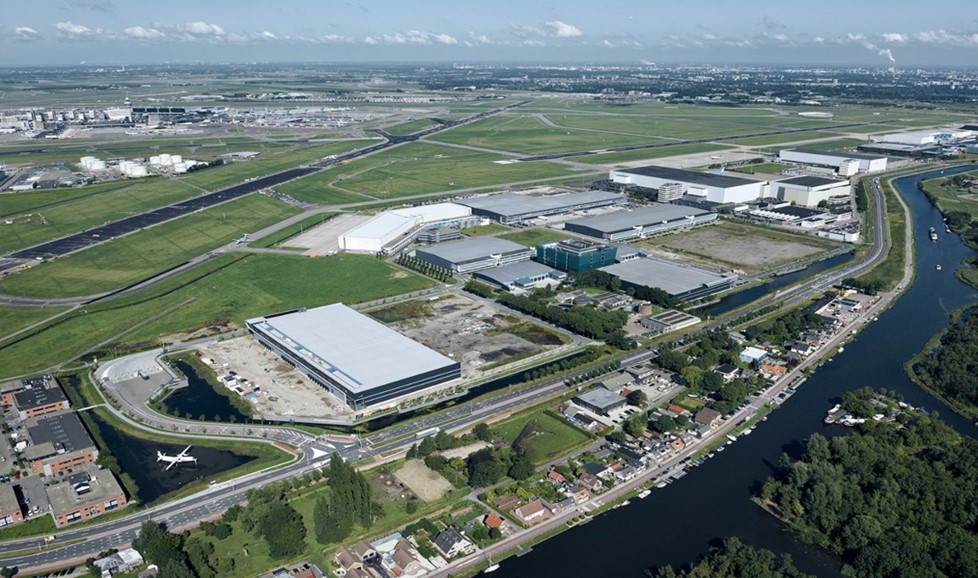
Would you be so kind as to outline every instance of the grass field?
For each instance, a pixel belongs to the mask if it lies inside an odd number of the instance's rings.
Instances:
[[[563,232],[549,229],[537,228],[533,229],[526,229],[499,235],[499,237],[529,247],[535,247],[536,245],[549,243],[571,238],[572,236]]]
[[[808,143],[803,146],[803,148],[813,150],[836,151],[845,151],[843,150],[855,151],[857,146],[861,144],[866,144],[865,140],[849,138],[842,138],[844,139],[839,139],[814,143]]]
[[[64,311],[67,308],[33,308],[11,307],[0,307],[0,342],[3,337],[21,329],[54,316]]]
[[[307,177],[286,183],[274,188],[277,192],[291,196],[300,201],[322,205],[341,205],[350,203],[363,202],[374,200],[374,198],[342,190],[329,186],[327,182],[333,179],[320,174]]]
[[[305,306],[312,307],[338,302],[353,303],[373,300],[432,287],[435,282],[392,266],[371,256],[343,254],[321,259],[261,254],[234,254],[222,257],[164,282],[138,296],[87,306],[9,343],[0,344],[0,372],[5,376],[18,375],[46,368],[73,358],[107,340],[114,340],[107,350],[120,352],[136,344],[159,341],[163,336],[186,333],[200,328],[228,322],[241,326],[246,318]],[[117,339],[113,337],[140,324],[146,324]],[[171,309],[170,313],[154,320],[154,315]]]
[[[363,139],[330,143],[265,154],[251,160],[230,163],[220,167],[214,167],[183,177],[184,181],[211,191],[218,190],[243,182],[249,178],[265,176],[315,161],[327,156],[343,153],[369,145],[372,141]]]
[[[512,231],[512,228],[496,223],[489,223],[491,224],[481,226],[468,228],[464,230],[464,234],[470,237],[487,236],[491,236]]]
[[[412,134],[436,125],[438,123],[426,118],[419,119],[392,126],[384,128],[387,133],[396,136],[403,136]]]
[[[643,160],[648,160],[668,157],[729,150],[736,147],[726,145],[707,143],[680,145],[659,148],[596,154],[573,157],[574,161],[586,163],[606,165]]]
[[[16,295],[58,297],[85,295],[118,289],[193,258],[229,242],[239,235],[265,227],[297,213],[299,209],[260,195],[251,195],[138,232],[43,264],[0,280],[0,292]]]
[[[934,200],[941,212],[946,215],[950,212],[960,211],[969,213],[973,222],[978,218],[978,195],[969,192],[951,185],[946,177],[939,178],[923,181],[924,188]],[[978,173],[973,172],[964,174],[974,178]]]
[[[541,412],[529,412],[493,425],[492,430],[495,434],[511,443],[518,437],[528,423],[533,422],[533,431],[526,439],[527,450],[535,465],[540,465],[567,453],[590,442],[590,438],[582,432],[563,421],[549,414]]]
[[[259,248],[268,248],[277,245],[302,233],[311,228],[321,224],[335,216],[337,213],[320,213],[309,217],[299,222],[284,228],[257,241],[248,244],[249,246]]]
[[[87,229],[190,198],[199,194],[198,190],[181,182],[159,178],[153,178],[148,180],[111,183],[69,190],[71,194],[62,199],[48,192],[38,193],[19,193],[11,199],[24,210],[10,213],[4,198],[0,196],[0,206],[4,207],[5,218],[14,221],[9,225],[0,225],[0,254],[42,243],[60,237],[76,233]]]
[[[779,175],[788,167],[786,165],[775,163],[760,163],[733,167],[729,167],[730,171],[738,172],[748,174],[766,174]]]
[[[279,187],[279,191],[304,201],[323,204],[361,200],[348,198],[350,193],[385,199],[526,181],[531,182],[570,176],[578,172],[566,166],[544,162],[501,165],[493,162],[509,158],[504,156],[426,143],[409,143]],[[347,199],[338,200],[337,192],[347,195]]]
[[[638,134],[627,134],[551,126],[542,119],[517,113],[499,115],[475,122],[432,136],[427,140],[459,144],[528,155],[544,154],[596,149],[659,142],[658,138],[645,136]]]
[[[817,131],[804,131],[784,134],[754,137],[725,141],[732,144],[751,146],[760,146],[787,143],[793,143],[807,140],[837,136],[836,133]],[[805,148],[809,147],[806,143]]]

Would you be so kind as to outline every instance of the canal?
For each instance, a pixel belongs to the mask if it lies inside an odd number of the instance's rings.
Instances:
[[[804,384],[750,436],[744,437],[680,480],[662,489],[656,489],[644,500],[634,499],[631,505],[596,517],[589,523],[535,546],[530,554],[505,560],[495,575],[503,578],[551,576],[609,576],[642,578],[645,568],[666,564],[682,567],[703,555],[723,537],[734,536],[751,545],[791,555],[799,569],[820,577],[840,577],[839,561],[826,551],[803,544],[749,500],[776,466],[782,453],[799,457],[804,440],[816,431],[828,436],[847,434],[845,427],[823,425],[824,413],[847,391],[864,386],[894,388],[911,404],[939,412],[943,420],[965,435],[976,436],[976,427],[912,384],[903,372],[903,363],[920,350],[930,337],[948,325],[950,312],[978,299],[974,291],[953,277],[953,271],[962,260],[973,253],[955,236],[944,233],[941,215],[915,187],[922,177],[907,177],[896,182],[913,213],[916,244],[916,278],[903,297]],[[937,243],[929,241],[928,229],[933,226],[941,232]],[[940,173],[931,173],[923,176],[931,179]]]

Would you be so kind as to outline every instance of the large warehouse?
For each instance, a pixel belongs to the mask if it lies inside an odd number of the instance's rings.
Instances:
[[[308,310],[304,309],[247,320],[246,325],[256,340],[355,410],[375,405],[459,378],[461,374],[459,363],[424,346],[341,303]]]
[[[508,240],[491,237],[477,237],[460,241],[445,243],[440,245],[415,249],[415,256],[421,260],[457,273],[464,273],[529,260],[534,254],[533,249]]]
[[[714,173],[699,172],[660,166],[651,165],[637,168],[612,170],[609,178],[616,183],[654,189],[670,183],[678,183],[682,185],[684,194],[702,197],[707,201],[724,204],[745,202],[763,197],[766,182]]]
[[[704,224],[715,221],[718,217],[715,213],[681,205],[667,205],[660,204],[630,211],[621,211],[593,217],[587,217],[566,222],[565,229],[580,234],[611,241],[620,241],[639,237],[643,237]]]
[[[449,226],[462,228],[477,225],[481,219],[471,216],[471,209],[462,205],[447,202],[396,209],[380,213],[368,221],[348,231],[339,237],[339,248],[345,251],[379,253],[394,253],[413,239],[416,233],[425,228]]]
[[[566,277],[566,273],[534,261],[526,261],[483,270],[473,274],[473,278],[486,282],[494,286],[510,291],[517,289],[529,289],[551,285],[556,285]]]
[[[799,176],[771,182],[770,187],[770,192],[772,196],[784,201],[807,207],[815,207],[821,202],[836,197],[848,197],[852,189],[848,180],[810,176]]]
[[[487,217],[505,224],[516,223],[539,217],[563,214],[594,208],[621,204],[626,199],[624,195],[602,191],[584,191],[584,192],[539,196],[511,193],[503,193],[457,200],[456,203],[470,207],[474,215]]]
[[[817,166],[822,166],[835,168],[840,176],[851,176],[859,172],[875,172],[887,170],[887,156],[858,153],[840,153],[828,151],[797,149],[779,151],[779,160],[783,162],[789,162]]]
[[[621,278],[622,287],[649,287],[662,289],[670,295],[685,301],[693,300],[731,288],[739,278],[733,274],[722,274],[686,264],[653,258],[641,258],[601,268],[600,270]]]

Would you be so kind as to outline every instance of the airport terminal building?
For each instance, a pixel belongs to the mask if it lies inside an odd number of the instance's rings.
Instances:
[[[383,324],[342,304],[334,304],[307,310],[303,309],[247,320],[247,327],[257,341],[331,393],[354,410],[370,407],[459,378],[461,374],[460,364],[389,328]]]
[[[660,204],[644,208],[627,211],[620,211],[603,215],[573,220],[565,223],[565,230],[600,239],[616,242],[636,238],[642,238],[654,235],[711,223],[717,220],[717,214],[688,206]]]

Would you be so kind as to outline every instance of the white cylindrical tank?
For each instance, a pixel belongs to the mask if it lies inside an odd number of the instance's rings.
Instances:
[[[152,155],[149,160],[150,164],[155,166],[161,164],[161,159],[160,155]]]
[[[170,165],[172,164],[172,160],[171,155],[165,153],[160,155],[159,156],[159,160],[161,165]]]
[[[183,162],[178,162],[173,164],[173,173],[186,173],[188,168],[187,164]]]
[[[145,166],[134,164],[127,173],[130,177],[137,178],[148,176],[148,171]]]
[[[92,160],[88,168],[93,171],[103,171],[107,169],[107,166],[104,160],[94,159]]]
[[[171,155],[171,160],[173,164],[179,163],[183,163],[183,159],[182,155]]]

